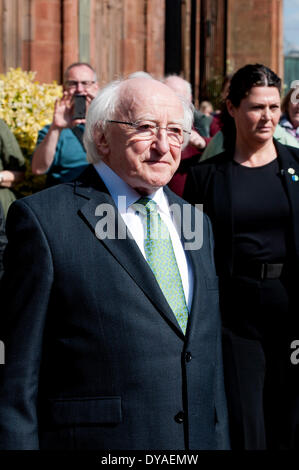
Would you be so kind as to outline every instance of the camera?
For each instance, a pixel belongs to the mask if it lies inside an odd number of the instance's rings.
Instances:
[[[84,95],[74,95],[73,99],[74,101],[73,115],[72,118],[73,120],[80,119],[85,119],[86,115],[86,96]]]

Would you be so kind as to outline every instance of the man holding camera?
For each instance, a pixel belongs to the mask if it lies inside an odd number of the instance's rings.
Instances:
[[[82,141],[85,121],[85,110],[96,95],[98,90],[98,84],[95,70],[87,63],[82,63],[78,62],[70,65],[64,74],[63,97],[56,102],[54,112],[52,124],[44,127],[39,133],[36,148],[32,158],[32,170],[33,174],[39,175],[47,173],[47,185],[49,186],[62,182],[67,182],[77,177],[87,165],[86,154]]]

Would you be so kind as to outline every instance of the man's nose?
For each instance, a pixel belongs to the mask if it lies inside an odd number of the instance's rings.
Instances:
[[[84,87],[80,81],[78,81],[76,85],[76,94],[79,94],[85,92],[85,88]]]
[[[164,128],[159,127],[157,130],[157,133],[154,142],[153,142],[155,147],[158,151],[159,153],[163,154],[167,153],[170,149],[169,145],[169,141],[166,129]]]
[[[264,109],[263,116],[264,120],[268,121],[269,119],[270,121],[271,116],[271,112],[269,107],[265,107]]]

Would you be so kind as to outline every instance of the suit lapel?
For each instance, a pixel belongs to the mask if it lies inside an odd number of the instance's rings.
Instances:
[[[229,273],[224,273],[231,275],[233,266],[233,212],[232,189],[232,163],[231,159],[227,160],[224,155],[224,161],[219,164],[218,165],[215,172],[215,179],[213,189],[214,206],[215,214],[215,219],[222,229],[220,234],[216,227],[215,232],[218,237],[217,244],[220,248],[219,250],[221,258],[226,258],[225,262],[221,264],[229,267]]]
[[[79,211],[79,216],[82,217],[98,239],[126,271],[148,298],[156,307],[165,319],[177,332],[183,340],[184,336],[173,313],[160,288],[153,273],[127,228],[113,200],[103,182],[93,167],[88,167],[85,173],[75,186],[75,194],[86,199]],[[108,236],[103,237],[103,227],[108,230]]]
[[[292,154],[289,147],[283,145],[276,141],[274,141],[278,154],[278,159],[280,166],[281,173],[289,200],[290,204],[291,217],[293,230],[293,234],[297,257],[299,257],[299,219],[298,215],[299,199],[299,180],[295,181],[293,177],[297,175],[299,179],[299,161],[298,156],[295,156],[295,152]],[[298,154],[298,150],[296,153]]]

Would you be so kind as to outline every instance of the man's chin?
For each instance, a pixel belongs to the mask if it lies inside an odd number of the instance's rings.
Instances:
[[[136,177],[131,179],[130,185],[137,191],[141,194],[145,195],[150,194],[156,191],[160,188],[166,186],[170,181],[175,171],[168,165],[167,171],[165,171],[165,166],[163,172],[159,171],[151,171],[141,179],[140,175],[138,179]]]
[[[171,178],[169,178],[162,181],[163,180],[156,180],[154,181],[137,184],[133,187],[136,191],[142,195],[148,195],[167,185]]]

